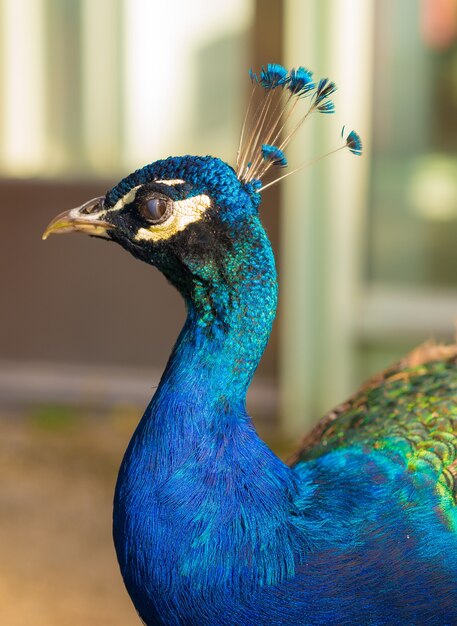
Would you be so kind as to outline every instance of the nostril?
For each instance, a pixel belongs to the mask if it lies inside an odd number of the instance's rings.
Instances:
[[[104,199],[105,198],[102,197],[98,198],[92,199],[81,206],[78,210],[79,214],[86,215],[100,211],[103,207]]]

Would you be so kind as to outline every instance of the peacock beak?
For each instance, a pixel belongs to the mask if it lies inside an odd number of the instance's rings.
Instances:
[[[42,240],[46,240],[50,234],[62,234],[75,231],[84,233],[95,236],[109,238],[107,231],[109,229],[114,229],[114,225],[99,218],[105,213],[103,206],[104,196],[90,200],[80,206],[61,213],[54,218],[47,226],[42,236]]]

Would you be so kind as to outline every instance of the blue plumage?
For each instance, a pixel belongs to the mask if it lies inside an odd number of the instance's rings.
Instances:
[[[346,145],[352,154],[359,156],[362,154],[362,142],[360,137],[355,131],[351,131],[348,135],[346,139]]]
[[[258,81],[266,90],[276,89],[278,86],[282,87],[286,85],[289,79],[288,75],[288,71],[282,66],[278,64],[268,64],[266,68],[262,67]]]
[[[311,91],[315,89],[315,84],[313,80],[313,73],[309,70],[303,67],[298,67],[300,68],[290,70],[290,76],[287,88],[293,94],[297,96],[303,96],[308,95]]]
[[[326,100],[328,101],[322,102],[316,106],[316,109],[320,112],[326,114],[332,114],[335,112],[335,108],[334,103],[330,100]]]
[[[319,104],[335,92],[337,88],[334,82],[329,80],[328,78],[324,78],[319,81],[315,94],[315,104]]]
[[[121,466],[114,499],[113,528],[115,545],[122,575],[138,613],[147,625],[187,626],[327,625],[457,624],[456,516],[452,476],[455,471],[457,406],[454,398],[457,352],[432,374],[423,363],[417,371],[410,362],[376,380],[351,401],[328,415],[308,438],[292,466],[286,465],[259,439],[245,408],[246,392],[268,340],[276,310],[277,282],[273,252],[259,217],[261,179],[246,179],[217,158],[186,156],[157,161],[131,174],[93,204],[93,211],[71,212],[54,220],[45,233],[81,230],[116,241],[138,258],[158,268],[183,295],[188,315],[159,385],[132,438]],[[259,79],[268,92],[288,80],[278,65],[268,65]],[[312,106],[328,108],[335,85],[324,78],[317,87]],[[259,156],[281,163],[285,156],[279,146],[263,143]],[[361,138],[352,130],[343,145],[356,155],[361,153]],[[164,216],[151,216],[146,209],[151,199],[160,200]],[[303,96],[296,71],[292,93]],[[251,164],[255,170],[259,155],[253,150]],[[405,414],[415,422],[411,428],[405,423]]]
[[[265,161],[271,161],[274,165],[282,167],[286,167],[288,163],[283,151],[278,148],[278,147],[266,144],[262,144],[262,155]]]
[[[329,96],[335,92],[337,88],[335,84],[327,78],[324,78],[320,80],[314,95],[314,100],[313,105],[315,109],[322,113],[327,114],[331,114],[335,112],[335,108],[334,103],[330,100],[328,100]]]

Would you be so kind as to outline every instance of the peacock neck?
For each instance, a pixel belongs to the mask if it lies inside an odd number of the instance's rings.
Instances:
[[[193,403],[197,400],[211,406],[229,403],[234,406],[244,405],[247,390],[268,341],[276,311],[277,297],[277,282],[273,254],[267,237],[257,218],[243,229],[242,243],[225,259],[223,268],[212,266],[205,269],[205,275],[195,275],[192,289],[185,294],[188,313],[186,321],[167,365],[157,393],[159,399],[171,394],[190,395]]]
[[[205,593],[216,599],[215,586],[233,597],[292,575],[295,565],[293,550],[296,532],[287,519],[288,511],[296,494],[295,476],[258,437],[245,408],[246,391],[268,340],[276,309],[277,289],[273,257],[267,237],[259,225],[257,230],[246,231],[244,243],[229,260],[230,272],[212,272],[212,280],[202,280],[187,298],[188,316],[156,392],[128,448],[119,474],[114,505],[114,535],[119,562],[127,586],[141,614],[153,614],[162,601],[169,607],[177,598],[167,596],[167,590],[183,594],[184,601],[198,607],[197,594]],[[245,582],[247,571],[249,575],[249,589]],[[168,618],[168,623],[182,623]],[[168,616],[170,609],[161,607]]]

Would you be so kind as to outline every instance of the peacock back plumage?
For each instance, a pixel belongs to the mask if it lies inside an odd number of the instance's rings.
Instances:
[[[365,445],[377,451],[393,457],[413,476],[427,475],[435,485],[435,489],[442,501],[443,513],[447,511],[450,523],[455,523],[455,506],[457,493],[457,347],[427,344],[414,351],[399,363],[370,380],[349,400],[328,414],[306,438],[294,462],[300,463],[327,453],[336,448],[345,449],[355,445]]]

